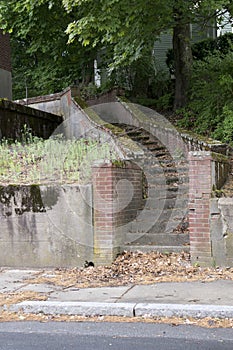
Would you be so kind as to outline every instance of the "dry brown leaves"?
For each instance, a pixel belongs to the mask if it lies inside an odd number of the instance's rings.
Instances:
[[[5,322],[17,320],[25,320],[25,316],[19,313],[15,313],[7,311],[7,307],[10,305],[30,300],[47,300],[47,296],[31,291],[22,291],[24,292],[0,293],[0,307],[4,307],[6,309],[5,311],[1,310],[0,317],[0,322]]]
[[[124,252],[109,266],[103,266],[83,268],[45,270],[36,275],[33,279],[24,281],[30,283],[45,283],[63,286],[64,288],[73,287],[83,288],[88,287],[129,285],[136,284],[147,284],[163,282],[196,281],[196,280],[207,281],[211,281],[219,279],[233,279],[233,268],[204,268],[191,265],[189,254],[184,252],[180,254],[173,253],[169,254],[163,254],[156,252],[145,253],[137,252]],[[0,315],[0,321],[35,321],[46,322],[50,321],[81,322],[135,322],[158,323],[167,323],[176,326],[183,324],[188,324],[211,328],[216,327],[233,328],[233,319],[203,318],[205,319],[183,318],[145,318],[109,317],[111,316],[92,317],[57,315],[56,316],[41,314],[34,315],[32,314],[14,313],[3,311]],[[21,292],[23,293],[0,294],[0,305],[7,305],[26,300],[45,300],[47,296],[32,292]]]
[[[23,291],[21,292],[4,293],[0,293],[0,306],[8,306],[12,304],[19,303],[26,300],[47,300],[47,297],[36,292],[30,291]]]
[[[163,317],[151,318],[135,317],[131,318],[127,317],[111,316],[96,316],[90,317],[71,315],[73,316],[65,315],[47,315],[42,313],[38,314],[25,314],[21,312],[15,313],[6,311],[2,311],[0,315],[0,322],[23,321],[32,321],[47,322],[51,321],[62,322],[128,322],[135,323],[139,322],[148,323],[158,323],[169,324],[173,326],[186,325],[193,325],[201,327],[210,328],[233,328],[233,319],[205,318],[201,319],[189,318],[175,318],[177,317],[167,318]]]
[[[124,252],[109,266],[101,266],[84,268],[62,269],[56,269],[49,271],[43,271],[35,279],[27,281],[31,283],[45,283],[59,285],[65,288],[72,287],[84,288],[89,287],[114,286],[124,285],[145,284],[149,284],[163,282],[173,282],[194,281],[198,280],[205,281],[211,281],[219,279],[233,279],[233,268],[205,268],[191,265],[189,254],[184,252],[179,254],[176,253],[164,254],[157,252],[144,253],[140,252]]]

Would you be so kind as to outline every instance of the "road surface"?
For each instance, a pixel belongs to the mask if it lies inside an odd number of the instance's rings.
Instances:
[[[85,350],[105,350],[109,349],[114,350],[131,350],[152,349],[168,350],[194,350],[198,349],[207,350],[233,350],[233,329],[207,329],[191,326],[175,326],[159,324],[133,323],[100,323],[88,322],[78,323],[50,322],[46,323],[34,322],[7,322],[5,323],[0,323],[0,350],[64,350],[72,350],[76,349]]]

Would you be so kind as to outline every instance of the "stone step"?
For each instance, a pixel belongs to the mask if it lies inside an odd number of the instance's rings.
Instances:
[[[159,143],[160,142],[153,140],[149,139],[142,142],[144,143],[141,144],[145,145],[149,150],[150,148],[151,147],[157,147],[159,149],[164,149],[166,148]]]
[[[189,235],[187,234],[169,234],[159,233],[151,234],[153,233],[148,234],[148,233],[143,234],[139,237],[138,233],[134,234],[130,233],[132,234],[127,234],[124,244],[137,245],[149,245],[174,246],[178,245],[179,246],[185,246],[189,244]]]
[[[186,196],[188,196],[188,186],[187,186],[182,185],[177,188],[176,187],[176,191],[173,189],[168,191],[166,187],[165,189],[164,186],[151,187],[150,186],[148,190],[149,192],[149,198],[156,198],[161,200],[165,199],[178,198],[182,198]]]
[[[142,146],[145,150],[146,149],[151,152],[151,149],[156,148],[154,149],[163,150],[167,152],[168,152],[165,146],[160,143],[160,142],[155,140],[155,141],[150,139],[150,138],[147,140],[143,140],[142,142]]]
[[[138,211],[138,216],[131,222],[127,223],[128,232],[125,238],[124,247],[128,250],[136,250],[140,249],[165,251],[176,251],[189,250],[189,236],[187,232],[187,226],[181,225],[182,222],[186,222],[186,210],[188,198],[188,167],[186,163],[181,160],[174,159],[166,148],[157,138],[146,131],[135,127],[130,127],[123,124],[118,125],[125,131],[129,138],[135,142],[140,148],[144,152],[142,156],[134,158],[138,165],[143,169],[146,181],[145,183],[147,198],[144,199],[143,212]]]
[[[187,208],[188,200],[188,198],[181,198],[177,199],[176,197],[174,198],[170,198],[162,200],[160,198],[159,200],[156,198],[150,198],[144,199],[143,207],[145,207],[145,206],[151,209],[162,209],[164,210],[169,209],[173,210],[175,208],[179,210],[180,209]]]
[[[137,237],[141,237],[143,235],[151,235],[149,234],[155,235],[160,234],[162,231],[164,235],[169,235],[175,233],[183,233],[187,231],[188,226],[185,224],[184,217],[186,214],[185,208],[179,208],[179,210],[175,210],[169,209],[164,210],[160,209],[160,210],[155,209],[153,210],[147,209],[147,212],[143,212],[142,215],[137,217],[128,223],[127,230],[127,235],[137,235]]]
[[[154,251],[162,253],[171,253],[173,252],[178,253],[185,252],[189,253],[190,252],[190,248],[188,245],[186,246],[173,245],[169,246],[148,245],[134,245],[128,244],[130,245],[125,245],[121,246],[122,251],[127,250],[125,251],[138,252],[136,251],[145,252],[150,252]]]

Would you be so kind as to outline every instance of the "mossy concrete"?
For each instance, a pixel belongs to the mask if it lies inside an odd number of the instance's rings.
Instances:
[[[89,261],[93,259],[93,239],[92,216],[92,190],[91,185],[82,186],[76,185],[64,185],[38,186],[34,185],[24,186],[12,186],[0,186],[0,219],[1,223],[0,240],[0,265],[14,267],[68,267],[83,266],[85,259]]]

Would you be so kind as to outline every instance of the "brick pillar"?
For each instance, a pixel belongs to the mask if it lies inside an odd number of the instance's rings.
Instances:
[[[94,260],[96,264],[110,264],[121,251],[124,234],[124,230],[128,222],[132,221],[142,207],[143,200],[142,181],[142,171],[137,165],[130,162],[119,162],[119,164],[114,164],[110,163],[98,165],[92,167],[93,196],[94,218]]]
[[[212,188],[212,161],[211,152],[199,151],[189,152],[189,218],[190,240],[190,245],[191,261],[194,263],[198,263],[204,266],[212,265],[212,252],[210,230],[210,203]]]
[[[93,192],[94,214],[94,257],[95,263],[100,264],[105,264],[111,262],[113,259],[114,251],[113,253],[114,227],[113,218],[114,216],[112,204],[113,198],[113,179],[112,168],[111,164],[103,164],[100,166],[93,166],[92,170]]]

